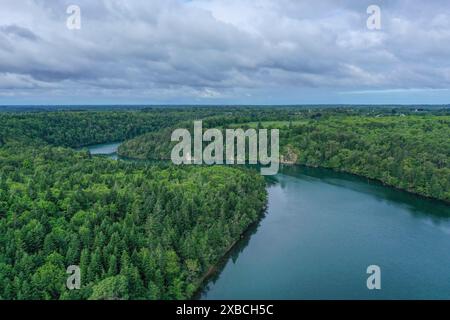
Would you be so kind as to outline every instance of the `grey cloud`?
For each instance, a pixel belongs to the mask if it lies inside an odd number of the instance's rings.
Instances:
[[[0,32],[6,35],[11,35],[25,39],[33,41],[35,41],[39,39],[39,37],[30,30],[26,28],[18,26],[13,24],[14,25],[8,25],[0,26]]]
[[[367,6],[373,1],[333,1],[259,0],[195,0],[191,1],[161,0],[143,1],[129,0],[78,1],[82,11],[82,30],[70,31],[65,27],[66,11],[69,1],[53,2],[38,0],[23,2],[5,0],[4,10],[0,14],[0,41],[0,74],[7,75],[0,90],[26,90],[41,91],[41,95],[80,92],[87,94],[123,95],[130,94],[151,98],[160,95],[166,97],[186,96],[210,98],[228,96],[248,90],[272,91],[278,88],[332,88],[339,91],[345,91],[408,88],[441,88],[450,86],[450,61],[450,10],[445,1],[425,2],[416,0],[380,1],[382,12],[382,31],[369,31],[365,26]],[[12,80],[12,74],[21,76]]]

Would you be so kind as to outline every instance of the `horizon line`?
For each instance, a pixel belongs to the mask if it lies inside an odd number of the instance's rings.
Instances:
[[[181,103],[146,104],[136,104],[132,103],[128,104],[110,104],[106,103],[98,104],[93,103],[87,104],[0,104],[0,108],[5,107],[97,107],[101,106],[124,107],[148,107],[183,106],[187,107],[194,106],[217,107],[222,107],[257,106],[332,106],[443,106],[450,107],[450,102],[448,103],[429,103],[425,104],[421,103],[349,103],[317,103],[313,104],[307,103],[275,104],[230,104],[226,103],[222,104],[203,104]]]

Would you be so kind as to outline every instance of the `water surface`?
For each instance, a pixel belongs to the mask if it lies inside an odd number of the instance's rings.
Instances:
[[[231,253],[222,266],[222,270],[213,277],[205,287],[201,295],[201,299],[432,299],[450,299],[450,206],[437,201],[432,201],[353,176],[320,169],[311,169],[295,167],[284,167],[276,178],[278,182],[268,188],[269,196],[269,205],[267,214],[261,221]],[[368,290],[366,284],[367,277],[366,270],[369,265],[378,265],[381,269],[381,290]]]
[[[117,151],[119,146],[122,142],[115,142],[111,143],[108,143],[92,145],[87,147],[92,155],[107,155],[111,158],[114,159],[118,159]]]
[[[450,206],[444,203],[427,199],[388,187],[366,179],[322,169],[313,169],[296,166],[284,166],[268,188],[269,198],[268,211],[261,221],[248,231],[245,236],[222,262],[217,273],[207,283],[198,298],[205,299],[450,299]],[[368,290],[366,285],[367,275],[366,270],[369,265],[378,265],[381,269],[382,290]],[[104,154],[116,159],[119,142],[88,147],[92,154]]]

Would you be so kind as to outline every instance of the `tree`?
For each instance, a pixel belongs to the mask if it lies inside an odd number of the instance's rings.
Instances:
[[[110,277],[104,279],[98,283],[93,287],[92,294],[89,298],[91,300],[124,300],[129,299],[128,284],[127,278],[121,274],[116,276]]]

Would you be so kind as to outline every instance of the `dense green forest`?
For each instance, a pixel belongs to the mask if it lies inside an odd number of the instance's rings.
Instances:
[[[171,149],[170,134],[174,128],[191,128],[193,120],[202,120],[205,127],[280,128],[282,158],[284,162],[326,167],[380,180],[386,184],[430,197],[450,201],[450,115],[448,109],[416,110],[412,108],[386,108],[234,107],[194,107],[190,108],[145,108],[137,110],[30,112],[0,112],[0,299],[179,299],[192,297],[203,277],[241,235],[263,213],[266,202],[265,180],[255,171],[237,166],[179,166],[129,161],[116,161],[72,149],[92,144],[127,140],[118,149],[122,156],[145,159],[167,159]],[[82,290],[67,290],[66,285],[68,265],[80,265],[82,274]]]
[[[193,118],[195,114],[205,117],[214,115],[218,112],[211,109],[189,109],[181,110],[176,108],[167,113],[160,109],[149,110],[111,111],[75,111],[71,112],[63,111],[54,112],[0,113],[0,143],[11,141],[22,141],[29,145],[31,141],[42,143],[42,142],[57,146],[80,147],[87,145],[115,141],[122,141],[144,133],[161,129],[183,120]]]
[[[426,116],[366,117],[350,116],[348,117],[335,117],[321,121],[310,121],[292,126],[286,130],[282,130],[282,153],[285,161],[313,166],[317,166],[329,168],[379,180],[388,185],[426,196],[443,200],[450,201],[450,116]]]
[[[419,112],[404,113],[396,110],[382,110],[376,113],[369,110],[357,111],[346,109],[341,111],[332,109],[308,111],[302,110],[295,112],[291,109],[279,110],[278,117],[267,112],[259,114],[254,121],[247,121],[246,116],[238,117],[224,117],[217,122],[218,117],[204,120],[204,127],[275,128],[280,130],[281,158],[283,162],[301,164],[309,166],[330,168],[378,180],[388,185],[433,198],[450,201],[450,117],[447,113]],[[122,156],[143,159],[169,159],[171,149],[174,144],[169,141],[172,128],[151,132],[127,141],[119,147],[119,152]],[[192,123],[179,123],[178,127],[192,128]]]
[[[2,114],[0,158],[0,299],[175,299],[190,298],[198,288],[202,278],[240,236],[263,212],[266,201],[265,181],[255,172],[241,168],[219,167],[179,167],[118,161],[92,156],[86,151],[78,152],[60,146],[77,147],[91,143],[120,139],[167,125],[175,119],[182,119],[193,112],[173,111],[173,118],[156,111],[146,112],[79,112]],[[66,267],[77,264],[81,269],[81,290],[67,290],[66,285]]]

